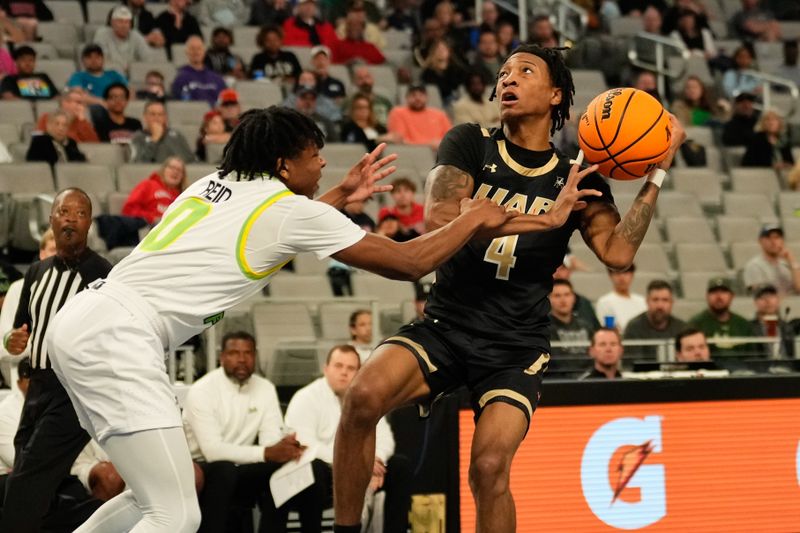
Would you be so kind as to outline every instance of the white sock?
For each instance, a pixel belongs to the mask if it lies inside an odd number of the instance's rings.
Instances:
[[[200,525],[200,512],[195,489],[193,466],[182,427],[142,431],[130,434],[109,437],[102,446],[126,484],[127,490],[107,502],[97,512],[74,533],[118,533],[125,530],[134,533],[195,533]]]

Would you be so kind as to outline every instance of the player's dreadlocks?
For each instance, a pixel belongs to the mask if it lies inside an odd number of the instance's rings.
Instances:
[[[219,167],[220,177],[230,173],[236,173],[236,179],[249,181],[263,174],[277,176],[279,172],[278,160],[295,159],[307,148],[313,145],[321,149],[324,144],[324,135],[315,122],[305,115],[295,110],[283,107],[272,106],[265,109],[256,109],[248,111],[241,116],[241,120],[234,130],[229,141],[224,148],[221,163]]]
[[[534,44],[522,44],[513,50],[505,60],[518,53],[528,53],[539,57],[547,64],[552,84],[561,90],[562,96],[561,102],[551,108],[551,115],[552,123],[550,133],[551,135],[562,128],[566,120],[570,119],[570,108],[573,102],[574,86],[571,73],[564,61],[562,52],[568,48],[544,48]],[[496,84],[491,94],[490,101],[496,97]]]

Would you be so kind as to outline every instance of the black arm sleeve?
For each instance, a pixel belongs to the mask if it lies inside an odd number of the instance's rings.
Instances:
[[[437,156],[436,166],[449,165],[459,168],[474,178],[480,172],[483,161],[483,134],[478,124],[461,124],[451,129],[445,136],[440,144]]]
[[[16,329],[26,325],[28,326],[28,331],[32,331],[30,309],[31,286],[36,277],[37,265],[32,265],[28,270],[24,278],[23,286],[18,306],[16,312],[13,327]]]

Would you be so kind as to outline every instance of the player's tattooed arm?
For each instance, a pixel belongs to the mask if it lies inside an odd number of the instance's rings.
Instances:
[[[621,219],[615,205],[604,202],[593,202],[583,211],[581,221],[581,231],[584,239],[603,263],[612,268],[625,269],[632,263],[636,253],[647,232],[654,213],[659,187],[646,181],[629,210]]]
[[[468,173],[452,165],[440,165],[431,170],[426,181],[425,221],[427,231],[431,231],[446,225],[460,214],[460,201],[464,198],[469,198],[473,194],[474,180]]]

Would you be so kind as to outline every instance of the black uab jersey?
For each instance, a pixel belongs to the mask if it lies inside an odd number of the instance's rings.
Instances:
[[[425,309],[426,315],[481,336],[496,340],[499,347],[525,347],[549,353],[549,294],[552,289],[552,275],[563,260],[571,234],[579,227],[580,213],[572,214],[563,226],[554,230],[496,238],[489,242],[472,240],[439,269]],[[501,128],[488,130],[475,124],[465,124],[453,128],[441,142],[436,165],[452,165],[470,174],[474,180],[473,196],[489,198],[512,209],[529,214],[538,215],[549,211],[567,179],[572,161],[554,149],[536,153],[506,141]],[[597,189],[603,193],[603,197],[588,197],[587,201],[613,202],[609,186],[601,176],[595,174],[586,177],[579,187]]]

